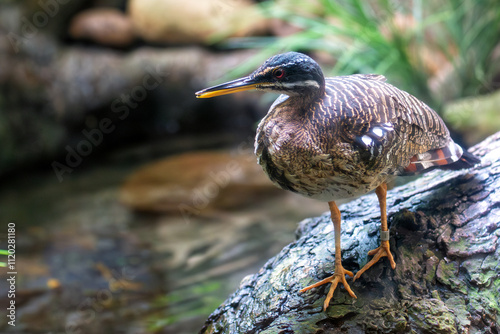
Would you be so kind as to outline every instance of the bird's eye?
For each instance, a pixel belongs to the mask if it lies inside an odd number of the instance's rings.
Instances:
[[[278,79],[282,79],[284,77],[285,73],[284,69],[278,68],[273,71],[273,73],[274,77]]]

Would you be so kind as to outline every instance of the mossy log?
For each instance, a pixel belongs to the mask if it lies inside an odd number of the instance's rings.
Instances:
[[[243,279],[238,290],[210,315],[200,333],[283,333],[493,333],[500,333],[500,131],[470,150],[483,161],[473,169],[457,171],[433,171],[410,183],[390,190],[387,199],[391,238],[391,249],[397,264],[396,270],[392,270],[385,257],[354,282],[348,279],[358,299],[351,298],[342,286],[336,289],[329,308],[324,313],[322,306],[329,284],[300,294],[300,289],[330,275],[334,269],[334,240],[332,224],[327,214],[301,222],[297,231],[297,240],[284,248],[278,255],[268,261],[259,272]],[[371,193],[340,207],[342,214],[342,255],[344,268],[355,272],[368,261],[367,251],[378,246],[379,238],[380,216],[376,196]]]

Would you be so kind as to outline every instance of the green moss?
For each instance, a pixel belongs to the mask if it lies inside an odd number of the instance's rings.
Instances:
[[[428,259],[426,260],[425,269],[424,280],[430,284],[431,284],[435,281],[436,275],[437,267],[439,263],[439,259],[435,256],[433,252],[429,250],[428,249],[424,256],[424,257]]]
[[[455,317],[453,313],[441,300],[435,299],[422,299],[412,303],[412,304],[408,309],[409,322],[412,329],[421,332],[432,334],[449,334],[458,333],[455,324]]]
[[[424,254],[424,256],[427,260],[428,259],[432,257],[435,256],[434,252],[433,252],[429,249],[427,249]]]
[[[455,261],[447,263],[443,260],[441,260],[438,265],[436,272],[436,274],[438,281],[445,285],[446,285],[452,289],[459,291],[464,294],[467,294],[467,287],[457,278],[459,265]]]
[[[438,291],[437,290],[433,290],[431,293],[432,298],[439,300],[441,300],[441,298]]]
[[[499,303],[500,297],[500,293],[498,292],[500,288],[500,278],[496,278],[493,283],[492,286],[487,289],[475,288],[470,289],[469,294],[469,304],[472,308],[477,310],[481,312],[489,313],[491,316],[500,314],[500,307]]]
[[[398,293],[405,299],[410,299],[413,295],[414,294],[411,288],[411,287],[408,286],[404,284],[399,284],[398,287]]]
[[[367,316],[363,319],[362,324],[365,332],[372,333],[403,333],[407,331],[408,325],[408,321],[406,313],[404,313],[402,309],[400,310],[395,309],[392,305],[385,304],[385,308],[382,310],[374,312],[374,311],[369,312]]]
[[[282,325],[278,324],[274,324],[269,328],[258,333],[263,334],[290,333],[283,329],[285,328],[292,331],[292,333],[317,333],[319,329],[315,322],[306,323],[304,322],[298,323],[291,319],[286,324]],[[319,317],[316,322],[320,321]],[[221,333],[219,332],[212,332],[215,333]]]
[[[467,254],[470,249],[471,246],[470,241],[464,238],[460,238],[458,241],[450,242],[449,244],[449,248],[454,250],[453,251],[456,253],[460,253]]]
[[[424,252],[416,251],[414,247],[408,247],[403,245],[397,248],[398,256],[400,257],[401,265],[396,266],[395,272],[396,276],[400,277],[403,282],[407,277],[411,277],[415,280],[420,280],[423,275],[423,270],[422,264]]]
[[[351,313],[353,313],[353,309],[351,305],[332,305],[327,309],[327,313],[329,317],[336,319],[342,318]]]
[[[485,287],[490,285],[494,277],[496,277],[498,274],[495,269],[495,268],[499,261],[494,258],[494,256],[488,256],[482,261],[476,258],[464,261],[462,265],[467,271],[470,277],[471,283],[479,287]]]
[[[457,323],[459,324],[459,328],[464,330],[470,326],[470,319],[469,321],[470,314],[467,310],[466,302],[465,302],[464,298],[457,296],[453,296],[445,302],[448,308],[452,310],[456,318]]]
[[[491,254],[487,256],[486,257],[482,262],[481,265],[481,269],[488,270],[494,270],[498,267],[498,263],[499,261],[497,256],[494,255],[496,254]]]

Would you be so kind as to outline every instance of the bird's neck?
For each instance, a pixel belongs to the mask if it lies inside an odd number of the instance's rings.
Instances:
[[[325,87],[326,86],[322,85],[318,88],[312,89],[305,89],[301,91],[292,94],[288,94],[289,96],[286,103],[292,105],[297,108],[305,109],[309,108],[317,101],[323,98],[325,91]]]

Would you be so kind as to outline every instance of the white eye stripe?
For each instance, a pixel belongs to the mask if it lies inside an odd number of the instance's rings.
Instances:
[[[314,80],[306,80],[304,81],[288,83],[282,83],[281,85],[285,88],[304,87],[313,87],[320,88],[320,86],[318,82]]]
[[[281,86],[281,88],[292,89],[298,87],[313,87],[320,88],[320,87],[319,83],[314,80],[308,80],[304,81],[289,83],[279,83],[279,87],[274,83],[263,83],[258,85],[258,88],[264,88],[269,87],[279,89]]]

